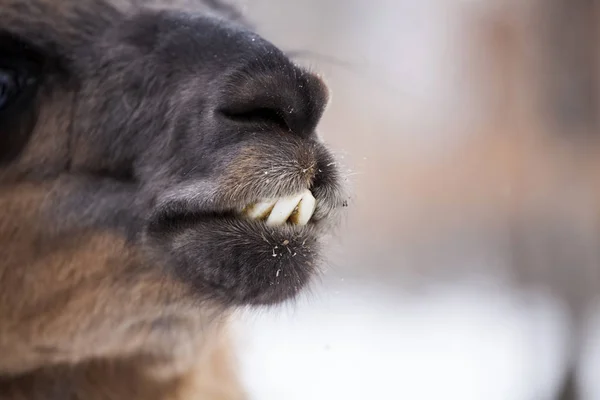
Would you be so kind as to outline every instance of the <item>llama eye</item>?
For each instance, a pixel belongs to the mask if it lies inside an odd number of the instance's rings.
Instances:
[[[5,69],[0,69],[0,111],[7,107],[14,99],[18,93],[20,89],[18,78],[16,71]]]
[[[9,68],[0,66],[0,112],[4,111],[16,102],[21,102],[21,97],[29,97],[32,93],[31,89],[35,87],[37,80],[35,76],[29,73],[30,71],[26,68]]]

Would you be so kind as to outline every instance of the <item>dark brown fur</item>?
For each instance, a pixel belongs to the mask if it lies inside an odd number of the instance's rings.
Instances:
[[[292,64],[280,50],[251,31],[234,9],[216,1],[0,0],[0,59],[32,64],[30,93],[9,109],[0,110],[0,389],[0,399],[242,399],[223,336],[230,309],[239,306],[276,303],[294,297],[317,271],[322,234],[331,229],[332,217],[345,201],[333,158],[314,132],[329,97],[323,83],[314,75]],[[288,195],[310,186],[319,203],[313,223],[304,228],[284,227],[277,230],[233,215],[233,211],[263,197]]]

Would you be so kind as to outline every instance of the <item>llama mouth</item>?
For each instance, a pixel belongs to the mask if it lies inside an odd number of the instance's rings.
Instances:
[[[236,204],[225,202],[215,204],[208,199],[198,207],[198,200],[184,193],[170,202],[162,204],[151,218],[145,238],[150,248],[160,250],[156,254],[165,256],[165,265],[169,266],[178,278],[191,284],[197,292],[228,304],[243,305],[259,305],[274,304],[294,296],[310,281],[310,277],[320,269],[322,246],[338,214],[333,209],[331,203],[336,204],[339,199],[323,196],[323,189],[316,187],[315,192],[305,189],[297,191],[295,195],[250,197]]]
[[[306,190],[291,196],[269,199],[264,199],[255,203],[249,204],[240,211],[241,215],[252,220],[265,221],[266,225],[272,227],[282,226],[288,224],[302,227],[309,223],[314,213],[316,206],[316,200],[310,190]]]
[[[312,226],[318,227],[323,217],[317,218],[319,202],[310,190],[305,189],[293,195],[261,198],[251,201],[245,205],[215,207],[210,200],[206,201],[210,206],[203,205],[186,196],[176,197],[163,202],[153,213],[150,217],[150,224],[153,228],[166,227],[173,229],[202,221],[213,220],[234,220],[245,221],[260,229],[261,225],[272,230],[285,229],[303,230]]]

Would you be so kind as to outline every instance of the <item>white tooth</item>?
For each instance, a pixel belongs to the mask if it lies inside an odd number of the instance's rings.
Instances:
[[[314,212],[316,205],[316,200],[312,194],[309,190],[305,190],[299,203],[296,212],[290,217],[290,221],[296,225],[303,226],[307,224],[311,218]]]
[[[270,214],[266,222],[267,225],[272,226],[276,226],[283,225],[288,219],[295,209],[302,197],[304,193],[300,193],[300,194],[288,197],[281,198],[277,201]]]
[[[269,213],[276,203],[276,198],[271,200],[264,200],[257,203],[258,204],[251,205],[244,210],[244,212],[249,218],[254,219],[265,219],[269,214]]]

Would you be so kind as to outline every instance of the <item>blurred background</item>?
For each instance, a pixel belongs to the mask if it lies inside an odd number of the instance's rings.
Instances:
[[[342,230],[332,241],[325,273],[300,300],[273,310],[243,312],[236,330],[240,366],[252,400],[448,399],[477,400],[600,399],[600,322],[596,293],[600,293],[600,134],[598,124],[600,4],[591,0],[241,0],[237,1],[263,36],[295,55],[299,62],[322,74],[332,91],[332,102],[319,129],[322,136],[335,150],[355,194]]]

